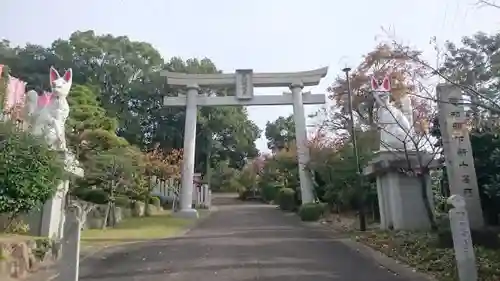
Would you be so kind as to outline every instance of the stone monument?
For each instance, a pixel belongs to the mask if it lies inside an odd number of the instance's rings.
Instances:
[[[376,176],[378,198],[380,214],[380,229],[399,229],[403,230],[426,229],[430,227],[430,223],[425,206],[424,193],[429,205],[433,206],[432,193],[428,168],[434,167],[437,163],[431,154],[415,149],[414,132],[407,116],[411,114],[411,104],[404,104],[404,112],[393,105],[390,101],[391,90],[389,77],[386,76],[381,84],[379,84],[372,76],[371,83],[374,98],[378,106],[378,124],[380,128],[380,148],[373,159],[364,170],[364,175]]]
[[[166,71],[161,74],[167,78],[167,83],[172,86],[187,87],[187,92],[186,96],[170,97],[164,97],[164,106],[186,106],[186,111],[181,193],[181,209],[177,214],[181,216],[198,217],[197,211],[192,208],[193,188],[193,180],[195,156],[197,106],[239,106],[266,105],[293,105],[298,159],[302,203],[306,203],[314,201],[312,182],[306,169],[306,165],[309,161],[309,150],[307,146],[307,133],[304,112],[304,104],[325,104],[325,94],[312,94],[308,92],[303,93],[303,86],[317,86],[321,79],[327,75],[327,67],[316,70],[290,73],[255,73],[250,69],[236,70],[235,74],[189,74],[170,72]],[[254,95],[254,87],[289,87],[292,92],[281,95]],[[235,90],[235,96],[217,96],[199,95],[200,87],[208,87],[212,89],[221,88],[227,88]]]
[[[46,93],[40,96],[34,91],[28,91],[25,108],[25,129],[29,130],[35,135],[43,136],[51,149],[58,151],[64,158],[66,172],[71,176],[78,177],[82,177],[84,172],[75,157],[68,149],[66,145],[65,126],[66,121],[69,115],[70,108],[66,99],[69,93],[72,82],[72,69],[68,69],[62,77],[52,66],[50,69],[50,84],[52,88],[52,93]],[[65,217],[65,207],[64,205],[66,194],[69,188],[69,180],[62,180],[57,188],[55,196],[44,204],[41,213],[41,220],[36,214],[32,214],[28,219],[30,226],[37,225],[33,230],[35,235],[44,236],[57,239],[61,239],[64,233],[63,229]]]
[[[439,121],[442,138],[446,169],[449,182],[450,193],[462,196],[466,203],[465,207],[469,217],[470,224],[473,229],[481,229],[484,225],[484,221],[480,199],[475,169],[472,149],[469,137],[469,131],[466,124],[467,118],[463,106],[459,104],[463,101],[462,92],[458,87],[450,84],[441,84],[437,86],[437,92],[439,111]]]
[[[475,256],[470,229],[468,216],[466,208],[466,203],[463,197],[455,194],[450,196],[446,202],[454,207],[449,212],[450,223],[458,272],[460,281],[477,281],[478,277],[477,272]]]

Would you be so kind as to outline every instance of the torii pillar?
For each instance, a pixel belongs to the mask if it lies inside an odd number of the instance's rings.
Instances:
[[[296,136],[301,194],[302,203],[314,202],[312,181],[305,167],[310,159],[309,149],[307,145],[307,131],[304,110],[304,104],[325,104],[325,94],[313,94],[302,91],[304,86],[314,86],[319,84],[320,80],[327,75],[328,67],[310,71],[286,73],[255,73],[250,69],[236,70],[235,74],[188,74],[163,71],[161,75],[167,77],[167,83],[172,86],[179,86],[188,88],[185,96],[170,97],[164,96],[164,106],[186,106],[184,147],[180,209],[176,214],[182,217],[198,217],[197,211],[192,208],[196,134],[197,112],[197,106],[232,106],[293,105]],[[254,96],[253,87],[289,87],[292,92],[279,95]],[[199,86],[212,89],[223,88],[235,88],[235,96],[219,96],[211,97],[204,95],[199,95]]]

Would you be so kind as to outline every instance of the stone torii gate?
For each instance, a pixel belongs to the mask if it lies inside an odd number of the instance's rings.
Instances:
[[[174,97],[164,97],[164,106],[186,106],[183,165],[182,170],[180,210],[177,214],[182,217],[197,217],[198,213],[192,206],[193,180],[194,170],[197,116],[197,106],[246,106],[293,105],[298,159],[302,203],[306,203],[314,201],[312,182],[306,170],[306,165],[309,160],[309,150],[307,146],[307,133],[303,104],[325,104],[325,94],[312,94],[308,92],[302,92],[303,86],[315,86],[319,84],[320,80],[326,76],[329,67],[325,67],[311,71],[284,73],[255,73],[250,69],[241,69],[232,74],[189,74],[163,71],[160,75],[165,76],[169,85],[187,87],[186,95]],[[235,96],[213,96],[199,95],[199,86],[215,89],[219,87],[235,89]],[[254,95],[254,87],[289,87],[292,93],[286,92],[281,95],[268,95],[264,96]]]

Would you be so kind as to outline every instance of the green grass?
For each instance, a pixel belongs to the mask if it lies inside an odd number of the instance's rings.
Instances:
[[[99,229],[89,229],[82,232],[81,242],[84,250],[90,250],[97,247],[103,247],[119,244],[167,238],[175,236],[180,234],[193,224],[196,220],[173,218],[169,211],[148,217],[136,217],[128,218],[119,223],[115,228],[107,228],[103,230]],[[209,212],[205,210],[199,210],[200,218],[206,217]]]
[[[44,237],[39,236],[35,236],[20,234],[2,233],[0,233],[0,242],[7,241],[11,242],[12,241],[25,241],[39,239],[43,239]]]
[[[125,241],[132,240],[146,240],[166,238],[178,234],[188,226],[189,226],[192,221],[183,219],[173,218],[169,212],[148,217],[134,217],[126,219],[113,228],[107,228],[103,230],[99,229],[94,229],[84,230],[82,234],[82,240],[85,241],[108,240],[121,240]]]

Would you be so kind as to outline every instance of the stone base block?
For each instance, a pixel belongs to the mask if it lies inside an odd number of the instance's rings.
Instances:
[[[177,212],[173,213],[173,216],[179,218],[195,219],[199,218],[199,215],[196,209],[182,209]]]
[[[425,205],[424,194],[429,202],[430,209],[433,210],[433,198],[429,173],[422,174],[422,167],[424,171],[436,165],[436,161],[429,155],[424,153],[420,155],[410,152],[406,153],[396,152],[380,152],[369,164],[364,170],[365,175],[376,177],[379,206],[381,222],[380,229],[413,230],[424,230],[430,228],[430,223]]]

